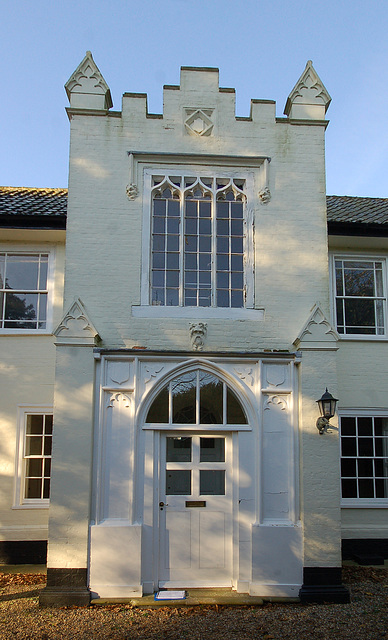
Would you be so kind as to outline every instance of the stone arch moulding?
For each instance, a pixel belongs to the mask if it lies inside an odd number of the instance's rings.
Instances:
[[[247,425],[241,425],[240,430],[252,430],[252,425],[257,418],[258,412],[257,403],[252,391],[243,384],[239,378],[215,363],[206,359],[196,358],[181,363],[169,370],[167,374],[159,378],[140,401],[136,412],[135,421],[138,426],[144,429],[145,419],[151,404],[163,387],[176,377],[182,374],[198,369],[202,369],[219,377],[221,381],[226,383],[236,394],[242,405],[247,415]],[[195,425],[190,426],[195,429]]]

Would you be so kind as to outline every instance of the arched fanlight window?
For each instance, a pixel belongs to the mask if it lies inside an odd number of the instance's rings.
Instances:
[[[171,380],[159,393],[153,401],[147,414],[146,423],[158,423],[174,425],[182,424],[203,425],[236,425],[247,424],[247,419],[243,408],[235,393],[230,389],[228,385],[215,375],[207,371],[199,369],[184,373]]]

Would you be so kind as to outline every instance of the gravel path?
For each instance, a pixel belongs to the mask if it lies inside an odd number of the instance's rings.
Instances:
[[[209,606],[197,608],[167,608],[140,610],[127,605],[115,605],[92,607],[70,607],[59,609],[38,609],[39,590],[44,586],[46,576],[29,574],[0,574],[0,640],[187,640],[339,640],[388,640],[388,569],[364,567],[347,567],[344,571],[344,581],[351,589],[352,599],[350,604],[334,605],[267,604],[257,607],[238,608]]]

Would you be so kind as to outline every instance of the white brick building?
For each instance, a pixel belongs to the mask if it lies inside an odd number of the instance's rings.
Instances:
[[[325,197],[324,118],[331,99],[310,61],[287,99],[284,118],[276,118],[274,101],[252,100],[250,118],[235,117],[235,90],[218,87],[218,69],[183,67],[180,86],[165,86],[163,115],[148,114],[146,95],[124,93],[121,111],[113,111],[109,89],[89,52],[66,85],[71,133],[65,260],[65,190],[1,190],[0,271],[2,280],[0,429],[3,434],[4,491],[0,499],[2,555],[33,552],[32,541],[48,540],[48,585],[41,597],[42,604],[85,603],[91,598],[138,597],[165,588],[226,587],[258,597],[300,597],[304,601],[346,601],[348,594],[341,584],[341,539],[345,553],[384,555],[387,540],[388,410],[385,353],[387,335],[386,274],[388,203],[383,199]],[[338,412],[322,435],[317,431],[317,402],[327,387],[338,400]],[[51,438],[54,421],[51,471]]]

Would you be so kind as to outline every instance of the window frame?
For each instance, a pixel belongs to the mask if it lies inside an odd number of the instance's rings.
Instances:
[[[27,416],[34,415],[53,416],[53,407],[50,405],[19,405],[17,412],[16,454],[15,461],[15,473],[14,492],[13,509],[37,509],[48,508],[50,503],[50,498],[26,498],[24,494],[24,488],[27,455],[26,457],[26,434]],[[52,452],[49,456],[42,454],[42,459],[48,458],[52,459]]]
[[[341,504],[341,508],[388,508],[388,496],[385,498],[356,498],[358,497],[346,498],[342,498],[342,479],[348,477],[346,476],[342,477],[341,462],[343,458],[342,453],[342,438],[347,436],[342,436],[341,427],[341,419],[349,417],[352,418],[384,418],[388,420],[388,409],[384,410],[370,409],[350,409],[348,410],[342,409],[338,411],[339,421],[339,435],[340,449],[339,453],[340,465],[340,478]],[[344,456],[345,459],[350,458],[358,459],[361,456]],[[368,459],[372,458],[376,460],[376,456],[365,457]],[[376,475],[374,473],[371,478],[375,479]],[[377,458],[382,459],[379,455]],[[354,436],[358,439],[358,435]]]
[[[168,165],[159,165],[143,169],[143,191],[144,195],[143,206],[143,235],[141,285],[141,308],[150,310],[150,315],[173,316],[179,311],[180,316],[212,317],[239,316],[253,310],[254,304],[254,239],[253,218],[254,186],[255,174],[253,170],[243,167],[239,170],[218,166],[203,168],[193,165],[174,166]],[[245,303],[243,307],[191,306],[185,306],[181,304],[172,306],[162,305],[152,305],[151,298],[151,270],[152,248],[152,177],[161,175],[174,176],[204,178],[224,178],[240,180],[244,180],[246,200],[243,219],[244,227],[244,269]],[[183,293],[183,282],[180,282],[179,288]],[[214,281],[211,286],[214,288]]]
[[[352,252],[344,252],[334,252],[330,254],[330,289],[332,305],[332,323],[338,334],[340,340],[375,341],[388,340],[388,312],[387,295],[388,289],[387,258],[381,255],[371,254],[359,254]],[[337,314],[337,297],[341,298],[345,296],[337,296],[335,262],[338,260],[344,261],[367,262],[382,262],[382,276],[383,296],[373,296],[365,298],[375,300],[382,299],[383,303],[384,329],[384,333],[380,334],[354,333],[341,333],[338,331]],[[362,296],[354,296],[355,299],[362,299]]]
[[[4,244],[0,246],[0,254],[6,254],[12,256],[42,255],[43,254],[48,256],[47,273],[47,288],[43,291],[47,291],[46,327],[43,329],[35,328],[16,328],[18,327],[6,328],[0,327],[0,335],[44,335],[51,334],[53,329],[53,313],[55,264],[55,251],[54,247],[45,245],[23,246],[18,245],[8,246]],[[0,314],[2,311],[2,307],[0,307]],[[26,288],[26,292],[30,291]]]

